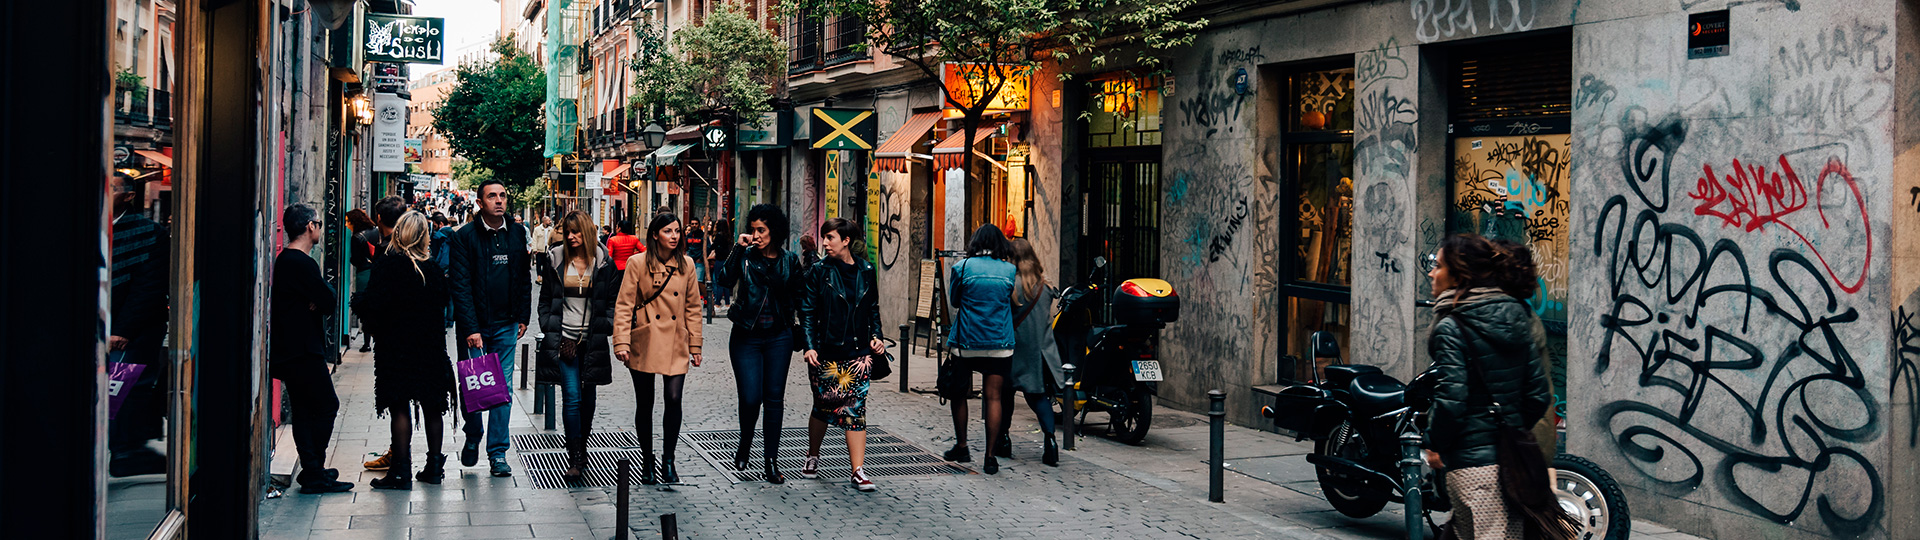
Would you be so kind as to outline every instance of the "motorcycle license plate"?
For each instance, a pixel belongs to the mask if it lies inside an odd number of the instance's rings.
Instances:
[[[1156,360],[1140,360],[1131,362],[1136,381],[1163,381],[1163,376],[1161,371],[1160,362]]]

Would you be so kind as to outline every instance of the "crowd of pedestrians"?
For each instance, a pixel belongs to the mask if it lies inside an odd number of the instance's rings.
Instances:
[[[803,358],[810,395],[807,451],[801,477],[818,478],[821,446],[829,425],[844,431],[852,467],[851,485],[862,492],[877,489],[863,468],[869,393],[876,366],[886,359],[875,267],[859,257],[860,227],[848,219],[832,218],[800,239],[801,252],[789,251],[789,218],[776,206],[751,207],[735,236],[732,222],[686,223],[672,213],[657,213],[640,232],[626,220],[605,232],[579,210],[526,227],[508,215],[506,186],[492,180],[477,187],[477,211],[466,224],[412,210],[395,197],[349,213],[354,290],[350,305],[374,357],[376,412],[391,418],[390,451],[365,465],[388,473],[373,488],[410,489],[414,481],[438,484],[445,476],[444,416],[459,407],[465,421],[459,464],[476,467],[483,450],[492,476],[512,476],[509,462],[511,401],[467,413],[453,362],[490,355],[498,359],[500,384],[510,389],[518,341],[539,321],[536,381],[558,387],[567,459],[563,477],[578,482],[589,468],[586,449],[600,386],[612,384],[614,363],[625,367],[636,393],[634,427],[641,448],[640,479],[643,484],[679,484],[676,456],[688,372],[704,364],[702,311],[707,302],[730,304],[730,364],[738,389],[739,445],[730,465],[741,472],[752,468],[755,433],[763,439],[760,467],[771,484],[786,482],[778,463],[788,383],[794,357]],[[1024,392],[1046,431],[1043,462],[1057,465],[1051,396],[1061,378],[1058,354],[1042,344],[1054,293],[1031,246],[990,225],[975,232],[967,258],[954,265],[951,286],[957,318],[949,345],[958,359],[953,366],[986,375],[983,408],[988,440],[1001,443],[986,458],[985,472],[998,472],[996,457],[1010,457],[1007,433],[1014,391]],[[323,465],[337,399],[331,391],[321,319],[332,314],[333,295],[307,251],[319,240],[321,227],[311,208],[296,205],[285,212],[289,242],[275,264],[273,374],[288,386],[296,416],[296,444],[304,470],[298,479],[307,493],[351,490]],[[953,398],[957,440],[949,459],[969,462],[965,424],[972,379],[943,376],[942,392]],[[417,421],[427,438],[424,460],[416,460],[410,440]]]

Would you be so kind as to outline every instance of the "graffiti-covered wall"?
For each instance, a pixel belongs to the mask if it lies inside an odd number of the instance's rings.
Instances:
[[[1732,39],[1727,57],[1688,59],[1685,32],[1689,14],[1663,2],[1628,2],[1580,12],[1573,36],[1576,85],[1572,136],[1569,355],[1571,450],[1600,462],[1631,491],[1637,514],[1714,537],[1911,537],[1888,523],[1913,518],[1912,505],[1891,506],[1891,493],[1913,491],[1909,463],[1890,462],[1896,421],[1890,408],[1889,306],[1889,216],[1896,149],[1893,137],[1896,110],[1914,100],[1896,89],[1895,71],[1909,69],[1912,44],[1896,40],[1894,0],[1763,2],[1731,5]]]

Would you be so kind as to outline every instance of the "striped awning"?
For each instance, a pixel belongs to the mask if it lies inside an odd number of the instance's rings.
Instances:
[[[943,115],[939,112],[917,113],[911,117],[882,144],[875,151],[875,165],[880,171],[907,172],[912,150],[941,119]]]
[[[962,129],[956,131],[937,145],[932,151],[935,163],[935,168],[940,170],[958,168],[962,166],[966,150],[972,146],[961,144],[966,132]],[[990,138],[998,132],[999,124],[978,126],[976,129],[973,146]]]

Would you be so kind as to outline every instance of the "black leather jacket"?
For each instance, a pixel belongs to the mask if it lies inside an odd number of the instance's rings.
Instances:
[[[869,341],[882,335],[879,310],[876,272],[872,264],[857,259],[853,265],[846,265],[835,259],[827,259],[808,267],[804,282],[804,291],[799,300],[799,312],[803,335],[799,336],[803,350],[815,350],[826,359],[843,359],[855,357],[866,351]]]
[[[801,292],[807,272],[796,254],[783,250],[773,259],[750,252],[744,247],[736,245],[723,264],[715,264],[714,278],[720,287],[732,289],[735,295],[728,316],[736,330],[764,330],[784,328],[793,324],[797,301],[795,296]],[[772,325],[764,329],[758,326],[762,313],[771,315]]]
[[[1535,345],[1533,314],[1527,305],[1503,293],[1490,293],[1436,309],[1438,318],[1428,344],[1437,378],[1427,447],[1439,453],[1448,469],[1459,469],[1496,464],[1498,433],[1503,426],[1528,430],[1545,415],[1553,400],[1546,371],[1547,360]]]

